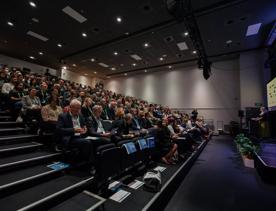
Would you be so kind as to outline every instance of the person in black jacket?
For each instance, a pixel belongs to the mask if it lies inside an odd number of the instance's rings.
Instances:
[[[81,108],[81,112],[86,121],[92,116],[92,104],[93,102],[91,98],[90,97],[86,97],[84,100],[83,104]]]
[[[93,162],[94,160],[94,156],[92,153],[93,151],[91,142],[85,138],[87,131],[87,130],[84,119],[80,113],[81,107],[81,103],[77,99],[73,99],[70,103],[70,112],[60,114],[58,118],[57,126],[56,126],[58,134],[61,136],[61,141],[63,145],[70,148],[77,147],[80,151],[80,155],[89,163]]]

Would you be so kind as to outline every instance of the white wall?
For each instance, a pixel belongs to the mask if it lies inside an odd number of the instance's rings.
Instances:
[[[200,70],[195,66],[176,69],[172,71],[165,71],[111,79],[105,81],[105,88],[115,92],[137,97],[147,100],[147,101],[169,106],[172,108],[183,110],[190,113],[192,108],[198,108],[199,112],[199,115],[203,115],[207,119],[212,119],[216,128],[219,121],[223,121],[224,124],[228,124],[232,120],[238,120],[237,114],[240,106],[239,69],[239,59],[213,63],[212,76],[207,80],[204,79],[202,75],[202,70]]]
[[[66,70],[62,70],[61,77],[62,79],[72,81],[80,84],[87,85],[93,87],[95,86],[97,79],[98,78],[85,76],[79,73],[77,73],[70,71]]]
[[[17,67],[23,69],[23,67],[30,69],[32,73],[33,72],[35,73],[42,74],[42,76],[45,72],[46,68],[48,68],[50,73],[55,76],[61,77],[60,76],[60,71],[47,67],[39,65],[25,61],[11,57],[0,54],[0,64],[5,64],[9,66],[10,67]]]
[[[246,107],[254,107],[255,103],[259,103],[266,104],[265,84],[266,84],[264,81],[269,79],[264,79],[265,76],[264,71],[265,71],[264,66],[264,59],[265,55],[263,50],[259,50],[261,51],[252,51],[240,54],[240,87],[241,109],[244,109]]]

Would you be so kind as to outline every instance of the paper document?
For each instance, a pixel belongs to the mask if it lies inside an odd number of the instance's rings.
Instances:
[[[156,171],[158,171],[163,172],[166,168],[167,167],[157,166],[157,167],[153,169]]]
[[[120,190],[114,194],[110,197],[110,199],[120,203],[121,202],[130,195],[130,192],[124,191],[125,190]]]
[[[143,185],[144,183],[140,181],[136,180],[134,181],[129,184],[128,183],[128,187],[132,188],[133,189],[137,189]]]

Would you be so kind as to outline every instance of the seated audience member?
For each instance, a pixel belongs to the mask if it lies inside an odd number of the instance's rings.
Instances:
[[[158,128],[156,134],[157,143],[157,147],[159,148],[161,154],[162,160],[165,164],[173,164],[174,162],[174,158],[177,157],[178,152],[177,151],[177,146],[176,144],[172,142],[170,132],[167,126],[167,123],[165,119],[162,120],[164,121],[160,120],[158,121],[157,126]]]
[[[101,119],[102,118],[104,120],[109,120],[109,108],[105,98],[103,98],[100,103],[102,107]]]
[[[75,147],[79,149],[80,150],[80,154],[85,161],[89,162],[89,163],[94,161],[94,157],[91,142],[85,138],[87,132],[87,128],[85,124],[85,120],[84,119],[80,113],[81,109],[81,102],[76,99],[73,99],[70,103],[70,112],[60,114],[58,117],[57,127],[57,131],[60,136],[61,144],[70,149]]]
[[[113,141],[117,142],[123,139],[132,138],[134,137],[134,134],[129,132],[132,130],[132,114],[128,113],[121,119],[117,119],[117,120],[113,122],[112,126],[112,130],[116,134],[113,138],[115,139]]]
[[[10,106],[12,110],[12,114],[14,118],[18,117],[20,112],[22,108],[22,97],[25,96],[24,90],[24,86],[23,83],[17,83],[13,90],[11,90],[9,94],[10,98]]]
[[[3,69],[1,70],[0,71],[0,89],[2,89],[3,84],[7,82],[8,80],[7,76],[7,72]]]
[[[9,102],[9,95],[10,91],[14,89],[15,85],[17,82],[17,77],[13,77],[11,78],[13,79],[7,80],[8,82],[3,83],[1,90],[1,106],[3,110],[10,110],[8,102]]]
[[[83,104],[82,105],[81,112],[83,116],[86,119],[84,120],[88,120],[92,115],[92,106],[93,102],[91,98],[90,97],[86,97],[84,100]]]
[[[109,120],[113,120],[111,121],[115,120],[116,113],[116,109],[117,103],[115,100],[112,100],[109,105],[108,108],[108,114]]]
[[[86,96],[86,93],[84,91],[80,91],[79,93],[79,97],[77,98],[83,105],[84,100]]]
[[[49,104],[46,105],[42,107],[41,112],[42,118],[42,122],[41,126],[42,131],[51,131],[51,132],[55,131],[57,122],[58,120],[58,116],[62,113],[62,109],[59,105],[58,107],[58,97],[55,95],[54,95],[49,98]]]
[[[38,91],[37,95],[39,98],[42,106],[46,105],[47,103],[48,105],[48,99],[50,96],[48,92],[48,86],[46,82],[42,82],[40,86],[40,90]]]
[[[22,110],[23,116],[25,120],[26,121],[35,119],[39,121],[40,119],[41,121],[41,106],[40,99],[36,96],[37,90],[34,88],[30,88],[29,93],[29,95],[23,96],[22,101],[22,106],[23,104]]]
[[[139,122],[142,128],[147,129],[152,128],[153,126],[149,118],[148,117],[148,113],[145,114],[145,113],[146,112],[142,111],[140,112],[139,113]],[[147,117],[146,115],[147,114]]]
[[[140,124],[140,120],[138,116],[138,110],[136,108],[132,108],[130,111],[132,115],[132,130],[141,130],[142,128]]]

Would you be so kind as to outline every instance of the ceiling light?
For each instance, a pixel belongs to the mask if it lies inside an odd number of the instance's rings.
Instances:
[[[185,43],[187,42],[179,42],[181,43],[177,43],[177,45],[180,50],[181,51],[189,49],[188,48],[187,44]]]
[[[127,73],[124,73],[125,76],[127,76]]]
[[[10,26],[14,26],[14,24],[10,21],[9,21],[6,23]]]
[[[58,43],[57,46],[61,48],[62,46],[62,44]]]
[[[65,66],[63,66],[62,69],[65,70],[68,68]]]
[[[117,17],[116,20],[119,24],[120,23],[122,22],[122,18],[121,17]]]
[[[66,6],[66,7],[62,9],[62,11],[77,21],[81,23],[85,22],[87,19],[79,13],[70,7],[68,6]]]
[[[113,68],[109,68],[114,71],[115,70],[117,69],[115,67],[111,67]]]
[[[83,37],[87,37],[87,34],[86,33],[82,33],[82,35]]]
[[[110,66],[104,63],[99,63],[97,64],[103,67],[108,67]]]
[[[108,79],[112,77],[108,76],[107,76]]]
[[[145,68],[144,72],[146,73],[147,71]]]
[[[246,33],[246,36],[250,36],[253,35],[258,34],[260,28],[262,23],[256,23],[258,24],[249,25]]]
[[[125,35],[129,35],[129,32],[125,32]]]
[[[94,74],[97,74],[97,72],[94,72]]]
[[[231,44],[232,42],[232,40],[228,40],[227,42],[226,40],[226,44]]]
[[[31,56],[28,57],[33,60],[35,59],[35,57]]]
[[[84,75],[87,76],[89,74],[85,73]]]
[[[160,57],[159,60],[162,61],[165,59],[162,57]]]
[[[190,34],[188,32],[184,32],[184,36],[188,36]]]
[[[118,55],[118,51],[117,53],[116,51],[112,54],[117,55]]]
[[[149,47],[149,43],[144,43],[144,47],[146,48]]]
[[[33,2],[31,1],[29,2],[30,6],[35,7],[36,7],[36,4]]]
[[[28,31],[27,34],[28,35],[29,35],[36,38],[41,40],[45,42],[49,39],[48,38],[39,34],[32,31]]]
[[[43,55],[43,52],[39,52],[39,55]]]
[[[172,69],[172,66],[168,66],[169,69]]]
[[[74,67],[76,67],[76,64],[71,65]]]
[[[133,63],[132,66],[136,66],[136,63]]]
[[[140,56],[136,54],[132,54],[131,56],[130,54],[130,57],[138,61],[143,59],[140,57]]]
[[[95,59],[93,58],[90,59],[91,62],[95,62]]]
[[[121,67],[125,66],[123,65],[125,64],[120,64]]]
[[[40,22],[38,21],[40,20],[36,18],[32,18],[32,21],[36,23]]]
[[[198,52],[194,50],[192,53],[195,54]]]

